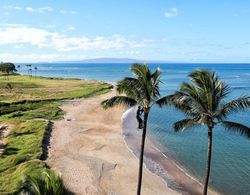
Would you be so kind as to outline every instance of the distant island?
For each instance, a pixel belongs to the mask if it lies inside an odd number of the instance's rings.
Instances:
[[[55,61],[50,63],[103,63],[101,64],[110,63],[132,63],[130,64],[135,63],[145,63],[143,62],[152,63],[164,63],[165,61],[165,63],[168,61],[152,60],[142,60],[138,59],[122,58],[95,58],[91,59],[87,59],[75,61]]]

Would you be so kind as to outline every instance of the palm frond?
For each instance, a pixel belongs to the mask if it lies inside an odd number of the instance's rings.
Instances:
[[[126,77],[125,78],[119,81],[118,82],[117,86],[117,90],[119,94],[123,94],[123,93],[127,96],[133,99],[135,99],[139,102],[140,102],[144,99],[147,98],[147,94],[145,94],[145,90],[143,85],[140,80],[136,79],[137,78]]]
[[[152,92],[151,96],[154,98],[158,98],[160,95],[159,85],[160,79],[160,75],[161,73],[159,68],[157,68],[155,72],[150,76],[151,78],[152,88]]]
[[[190,128],[194,126],[199,125],[198,120],[196,119],[185,119],[178,121],[174,123],[174,130],[177,132],[182,131],[188,128]]]
[[[127,106],[142,105],[145,107],[151,107],[159,97],[160,95],[159,87],[160,79],[160,71],[158,68],[152,75],[149,67],[145,64],[133,64],[131,67],[131,71],[135,74],[134,78],[130,77],[126,77],[118,82],[117,87],[117,91],[120,95],[104,101],[103,100],[102,105],[104,108],[108,108],[113,106],[122,104]]]
[[[131,69],[132,72],[138,77],[146,78],[144,77],[150,75],[151,75],[150,72],[150,70],[146,64],[142,64],[134,63],[136,64],[132,64]]]
[[[230,87],[225,83],[221,81],[217,81],[219,82],[214,83],[213,90],[212,108],[212,110],[213,113],[216,112],[223,99],[227,97],[230,92]]]
[[[156,101],[156,104],[161,107],[162,107],[165,105],[171,105],[175,107],[177,109],[181,111],[185,114],[190,117],[198,117],[202,115],[202,113],[199,108],[196,107],[198,106],[193,105],[192,99],[186,94],[180,91],[176,91],[174,94],[163,97]]]
[[[150,102],[154,102],[160,95],[159,87],[160,77],[160,69],[157,69],[152,75],[149,67],[145,64],[133,64],[131,67],[131,71],[135,74],[136,78],[140,84],[141,89],[142,89],[144,94],[143,99],[147,101],[148,103]]]
[[[243,97],[238,98],[227,103],[222,106],[222,107],[215,116],[217,118],[220,120],[228,116],[230,113],[235,112],[242,111],[248,108],[250,108],[250,97],[243,96]]]
[[[158,106],[162,107],[166,105],[170,105],[173,104],[173,96],[175,95],[167,95],[169,96],[165,96],[157,100],[156,103]]]
[[[224,89],[226,89],[226,87],[219,79],[216,73],[205,70],[196,70],[189,75],[192,83],[197,92],[201,105],[205,105],[206,111],[211,113],[215,111],[217,108],[220,102],[226,94]],[[225,86],[225,88],[222,87]]]
[[[131,107],[136,105],[137,103],[134,99],[124,96],[115,96],[111,98],[103,101],[101,104],[104,109],[106,109],[119,105],[123,105]]]
[[[227,121],[221,121],[220,124],[226,128],[228,130],[240,133],[240,134],[245,136],[249,138],[250,138],[250,128],[246,126],[235,122]]]
[[[194,86],[196,85],[189,84],[184,82],[184,83],[181,84],[180,91],[181,93],[185,94],[185,99],[189,101],[190,105],[191,103],[193,107],[195,107],[203,112],[207,112],[208,108],[208,106],[207,102],[206,102],[204,97],[202,97],[202,95],[199,90]]]
[[[211,81],[214,80],[210,78],[212,78],[217,79],[216,75],[212,72],[206,70],[202,70],[198,69],[189,74],[190,79],[192,83],[197,87],[195,88],[205,89],[209,89],[210,85],[211,87]]]
[[[157,68],[155,72],[151,75],[151,79],[157,80],[160,76],[161,73],[159,68]]]
[[[118,81],[117,85],[117,89],[118,93],[122,94],[123,93],[127,94],[127,91],[135,89],[135,90],[139,88],[140,91],[141,85],[138,79],[130,77],[125,77],[125,78],[119,81]]]

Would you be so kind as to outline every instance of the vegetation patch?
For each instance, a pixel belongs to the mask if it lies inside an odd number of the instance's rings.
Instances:
[[[7,80],[5,76],[0,76],[0,91],[1,89],[0,100],[1,102],[10,103],[20,102],[26,100],[36,101],[45,100],[57,100],[64,99],[85,97],[94,96],[94,95],[108,92],[113,86],[109,84],[98,81],[88,81],[76,79],[68,79],[58,78],[54,79],[42,77],[35,77],[16,75],[10,75]]]
[[[0,108],[0,113],[5,114],[1,116],[0,115],[0,120],[4,121],[25,120],[40,119],[55,120],[62,119],[64,114],[62,110],[58,107],[61,105],[59,102],[51,101],[46,101],[42,102],[35,102],[33,103],[29,102],[17,104],[9,104],[5,105]]]
[[[25,175],[35,175],[39,174],[41,169],[46,170],[45,166],[43,162],[39,160],[43,152],[41,147],[44,135],[48,125],[48,121],[42,120],[40,121],[34,120],[32,121],[26,121],[24,122],[20,121],[16,121],[11,124],[15,126],[14,127],[9,135],[7,140],[6,147],[0,159],[0,193],[4,193],[16,191],[20,185]]]
[[[89,97],[109,92],[112,87],[112,85],[97,81],[85,81],[77,79],[70,79],[34,77],[15,75],[8,75],[8,77],[4,76],[0,76],[0,123],[11,127],[8,137],[5,140],[5,147],[2,154],[0,154],[0,194],[16,194],[21,187],[22,190],[33,189],[36,184],[36,179],[41,189],[43,184],[48,183],[55,184],[55,186],[46,186],[53,191],[60,189],[56,185],[60,185],[60,178],[55,177],[50,170],[42,160],[46,158],[48,140],[50,135],[51,121],[62,119],[64,114],[60,107],[60,100],[84,97]],[[45,193],[50,195],[50,192]]]

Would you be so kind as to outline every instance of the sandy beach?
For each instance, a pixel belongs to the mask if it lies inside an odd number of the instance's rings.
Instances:
[[[65,118],[60,121],[56,121],[53,128],[47,164],[57,172],[62,174],[65,185],[72,192],[76,194],[123,194],[125,195],[136,194],[136,190],[138,169],[138,160],[136,157],[139,153],[139,149],[141,138],[140,131],[136,130],[136,122],[134,116],[135,110],[131,109],[124,112],[124,108],[122,107],[103,110],[100,105],[101,101],[114,95],[114,92],[100,96],[87,99],[82,99],[78,101],[65,104],[61,107],[65,112]],[[146,141],[145,156],[144,160],[147,168],[144,168],[142,190],[143,195],[148,195],[155,194],[159,195],[164,194],[201,194],[203,185],[191,178],[170,159],[165,156],[147,139]],[[210,194],[217,194],[210,191]]]
[[[105,99],[115,94],[111,93],[96,97],[87,99],[82,99],[78,102],[65,104],[62,108],[66,113],[64,120],[55,122],[52,134],[48,158],[47,162],[49,166],[57,172],[62,174],[65,185],[70,191],[76,194],[116,194],[127,195],[136,194],[136,190],[138,169],[138,160],[128,148],[122,136],[121,119],[124,109],[123,107],[105,110],[100,107],[100,102]],[[167,187],[166,183],[160,177],[155,175],[148,170],[144,168],[142,190],[142,194],[146,194],[150,195],[155,194],[159,195],[168,194],[177,194],[176,192]]]

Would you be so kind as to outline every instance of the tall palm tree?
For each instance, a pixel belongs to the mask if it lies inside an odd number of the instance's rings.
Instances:
[[[161,106],[171,104],[186,114],[187,118],[174,123],[174,128],[176,132],[183,131],[184,129],[192,127],[198,125],[206,125],[208,129],[208,144],[207,161],[204,184],[203,195],[207,194],[208,183],[209,179],[210,169],[212,153],[212,136],[213,128],[217,125],[221,125],[228,130],[235,131],[250,138],[250,128],[241,124],[235,122],[227,121],[226,119],[231,113],[244,110],[250,107],[250,97],[243,96],[233,100],[227,103],[226,104],[224,100],[228,95],[230,91],[229,86],[224,83],[225,82],[220,81],[216,73],[204,70],[197,70],[189,75],[191,83],[183,83],[178,91],[171,95],[162,98],[156,103]]]
[[[26,66],[28,70],[28,74],[31,78],[32,74],[32,65],[31,64],[27,64]]]
[[[35,65],[34,69],[35,71],[35,77],[38,69]]]
[[[138,185],[137,188],[137,195],[140,195],[141,191],[142,174],[143,168],[143,163],[144,147],[146,135],[148,116],[151,108],[159,97],[160,95],[159,89],[160,75],[160,70],[158,69],[152,73],[149,68],[146,64],[132,64],[131,69],[135,76],[134,78],[130,77],[126,77],[117,83],[117,91],[119,95],[113,97],[102,102],[102,106],[105,108],[108,108],[119,105],[123,105],[131,107],[138,105],[142,107],[144,115],[143,118],[143,129],[141,143],[141,147],[139,163]]]

